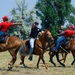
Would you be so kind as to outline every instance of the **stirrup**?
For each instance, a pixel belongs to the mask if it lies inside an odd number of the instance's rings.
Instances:
[[[31,62],[33,58],[33,57],[34,56],[29,56],[28,60],[29,59]]]
[[[66,50],[61,46],[59,47],[67,53],[70,53]]]
[[[0,46],[0,49],[2,49],[4,48]]]

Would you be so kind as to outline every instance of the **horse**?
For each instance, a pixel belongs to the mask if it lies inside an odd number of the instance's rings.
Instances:
[[[8,66],[8,70],[12,70],[14,64],[17,58],[17,53],[20,47],[22,42],[21,41],[18,37],[14,36],[8,36],[5,43],[0,43],[0,48],[1,46],[0,51],[0,52],[9,51],[10,55],[12,56],[12,60],[9,62]]]
[[[62,55],[62,58],[58,60],[63,61],[63,63],[65,63],[67,56],[69,52],[66,51],[65,49],[62,47],[64,50],[60,49],[59,52]],[[52,57],[53,52],[50,49],[48,54],[49,54],[49,57]],[[51,60],[48,61],[51,62]],[[64,51],[65,50],[65,51]],[[50,59],[51,59],[51,58]]]
[[[33,53],[34,55],[38,55],[39,56],[37,64],[37,68],[39,68],[39,63],[41,59],[43,63],[44,64],[46,69],[48,69],[44,59],[44,53],[46,52],[47,46],[46,48],[46,43],[51,44],[53,40],[54,40],[50,31],[50,30],[47,29],[43,32],[42,32],[38,38],[37,40],[36,38],[35,45]],[[24,58],[29,54],[29,47],[26,46],[26,44],[28,40],[29,39],[23,41],[24,45],[19,51],[20,52],[21,60],[23,62],[21,62],[25,68],[25,66],[26,66],[24,62]]]
[[[68,53],[70,53],[70,47],[69,49],[70,43],[69,42],[70,38],[66,38],[67,43],[66,41],[65,45],[63,41],[59,44],[61,44],[59,47],[59,48],[58,52],[54,52],[50,50],[49,49],[49,53],[48,53],[50,57],[49,63],[50,61],[55,67],[56,65],[53,60],[53,58],[56,54],[57,61],[65,67],[64,62],[65,64],[66,58]],[[51,48],[50,49],[54,47],[55,45],[56,39],[57,41],[57,35],[56,37],[52,37],[54,38],[54,42]],[[59,53],[61,53],[62,57],[62,59],[59,59]],[[59,61],[63,61],[63,65],[61,62]]]
[[[73,58],[74,58],[71,64],[72,66],[75,62],[75,34],[72,39],[71,37],[70,43],[70,47],[69,45]]]
[[[64,53],[63,57],[65,58],[63,58],[59,61],[64,60],[64,62],[65,62],[68,52],[65,51],[70,51],[69,54],[71,52],[74,59],[73,60],[71,63],[71,65],[73,65],[75,61],[75,35],[73,35],[70,39],[67,45],[65,46],[67,47],[64,47],[65,50]]]
[[[64,64],[67,56],[67,54],[71,52],[73,56],[74,60],[72,61],[71,65],[73,65],[75,61],[75,35],[74,35],[70,38],[69,39],[67,45],[62,47],[61,44],[58,51],[59,52],[51,52],[50,50],[49,54],[50,58],[50,61],[55,67],[56,65],[52,59],[53,59],[54,55],[56,55],[56,58],[58,54],[61,53],[63,58],[59,61],[65,60],[63,62]]]

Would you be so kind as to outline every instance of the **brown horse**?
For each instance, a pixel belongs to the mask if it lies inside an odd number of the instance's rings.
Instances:
[[[48,30],[45,30],[43,33],[42,32],[38,38],[37,40],[36,38],[35,45],[34,49],[33,54],[40,56],[39,57],[37,64],[37,68],[39,68],[39,63],[41,59],[43,63],[44,64],[46,69],[47,69],[47,68],[44,58],[44,54],[46,50],[46,44],[48,41],[49,45],[53,40],[53,38],[50,31]],[[29,47],[26,46],[26,42],[29,40],[25,40],[23,41],[24,43],[24,49],[23,46],[20,50],[21,60],[23,65],[25,66],[24,61],[25,56],[29,53]]]
[[[65,63],[66,59],[66,58],[69,52],[65,51],[63,51],[66,50],[65,48],[62,49],[65,49],[63,50],[61,49],[60,48],[59,52],[62,56],[63,57],[59,60],[64,62],[62,63]],[[52,52],[53,51],[49,50],[49,53],[48,53],[50,57],[52,56]],[[50,61],[50,60],[49,59],[49,61]]]
[[[51,62],[55,67],[56,65],[53,60],[53,57],[56,55],[57,60],[61,65],[66,66],[64,64],[66,60],[67,54],[70,53],[70,46],[69,48],[70,44],[70,41],[69,43],[70,39],[71,38],[67,38],[67,44],[61,43],[61,44],[59,48],[58,52],[54,52],[50,50],[49,51],[50,60],[48,61]],[[55,41],[57,40],[55,36],[54,39],[54,43],[49,47],[52,48],[55,46]],[[61,53],[62,57],[62,59],[59,59],[59,53]],[[63,61],[63,65],[61,62],[59,61]]]
[[[72,54],[74,59],[71,64],[72,66],[74,64],[75,60],[75,35],[73,35],[70,40],[66,47],[64,49],[67,51],[71,51]],[[68,53],[64,51],[62,54],[64,54],[62,59],[60,60],[64,60],[65,63],[66,58]]]
[[[63,58],[60,60],[64,60],[64,62],[65,62],[68,52],[65,52],[68,51],[70,51],[72,54],[74,59],[71,64],[72,66],[74,64],[75,60],[75,35],[73,35],[69,41],[70,42],[66,45],[67,46],[63,48],[66,50],[67,51],[65,51],[61,52],[63,54]]]
[[[63,63],[65,63],[66,58],[68,53],[70,53],[71,52],[73,56],[74,60],[72,61],[71,65],[73,65],[75,61],[75,35],[73,35],[69,40],[67,45],[66,46],[61,48],[60,46],[59,49],[57,53],[49,51],[51,52],[49,52],[50,58],[50,60],[52,64],[57,65],[53,62],[52,58],[53,60],[54,55],[58,55],[58,53],[61,53],[63,58],[59,61],[65,60],[64,61]]]
[[[70,42],[70,49],[74,59],[71,64],[72,66],[74,64],[75,60],[75,38],[73,39],[71,39]]]
[[[1,43],[0,46],[1,47],[3,48],[0,48],[0,52],[3,52],[8,50],[10,54],[12,57],[12,59],[9,63],[8,70],[11,70],[17,58],[17,53],[20,47],[22,42],[21,41],[18,37],[14,36],[11,36],[7,37],[6,43]]]

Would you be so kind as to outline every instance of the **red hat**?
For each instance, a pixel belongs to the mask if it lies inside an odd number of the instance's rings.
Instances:
[[[8,16],[4,16],[2,17],[4,21],[5,19],[7,21],[8,20]]]
[[[74,26],[69,26],[70,29],[74,29]]]

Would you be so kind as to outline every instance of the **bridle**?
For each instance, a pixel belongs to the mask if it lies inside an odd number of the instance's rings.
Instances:
[[[49,39],[47,34],[43,35],[46,37],[44,38],[41,37],[41,39],[46,40],[44,39],[48,40],[46,41],[48,44],[49,45],[45,47],[47,48],[44,48],[40,46],[36,43],[34,44],[36,45],[44,51],[45,50],[49,48],[49,46],[53,45],[55,43],[49,43],[53,41],[51,36]]]

